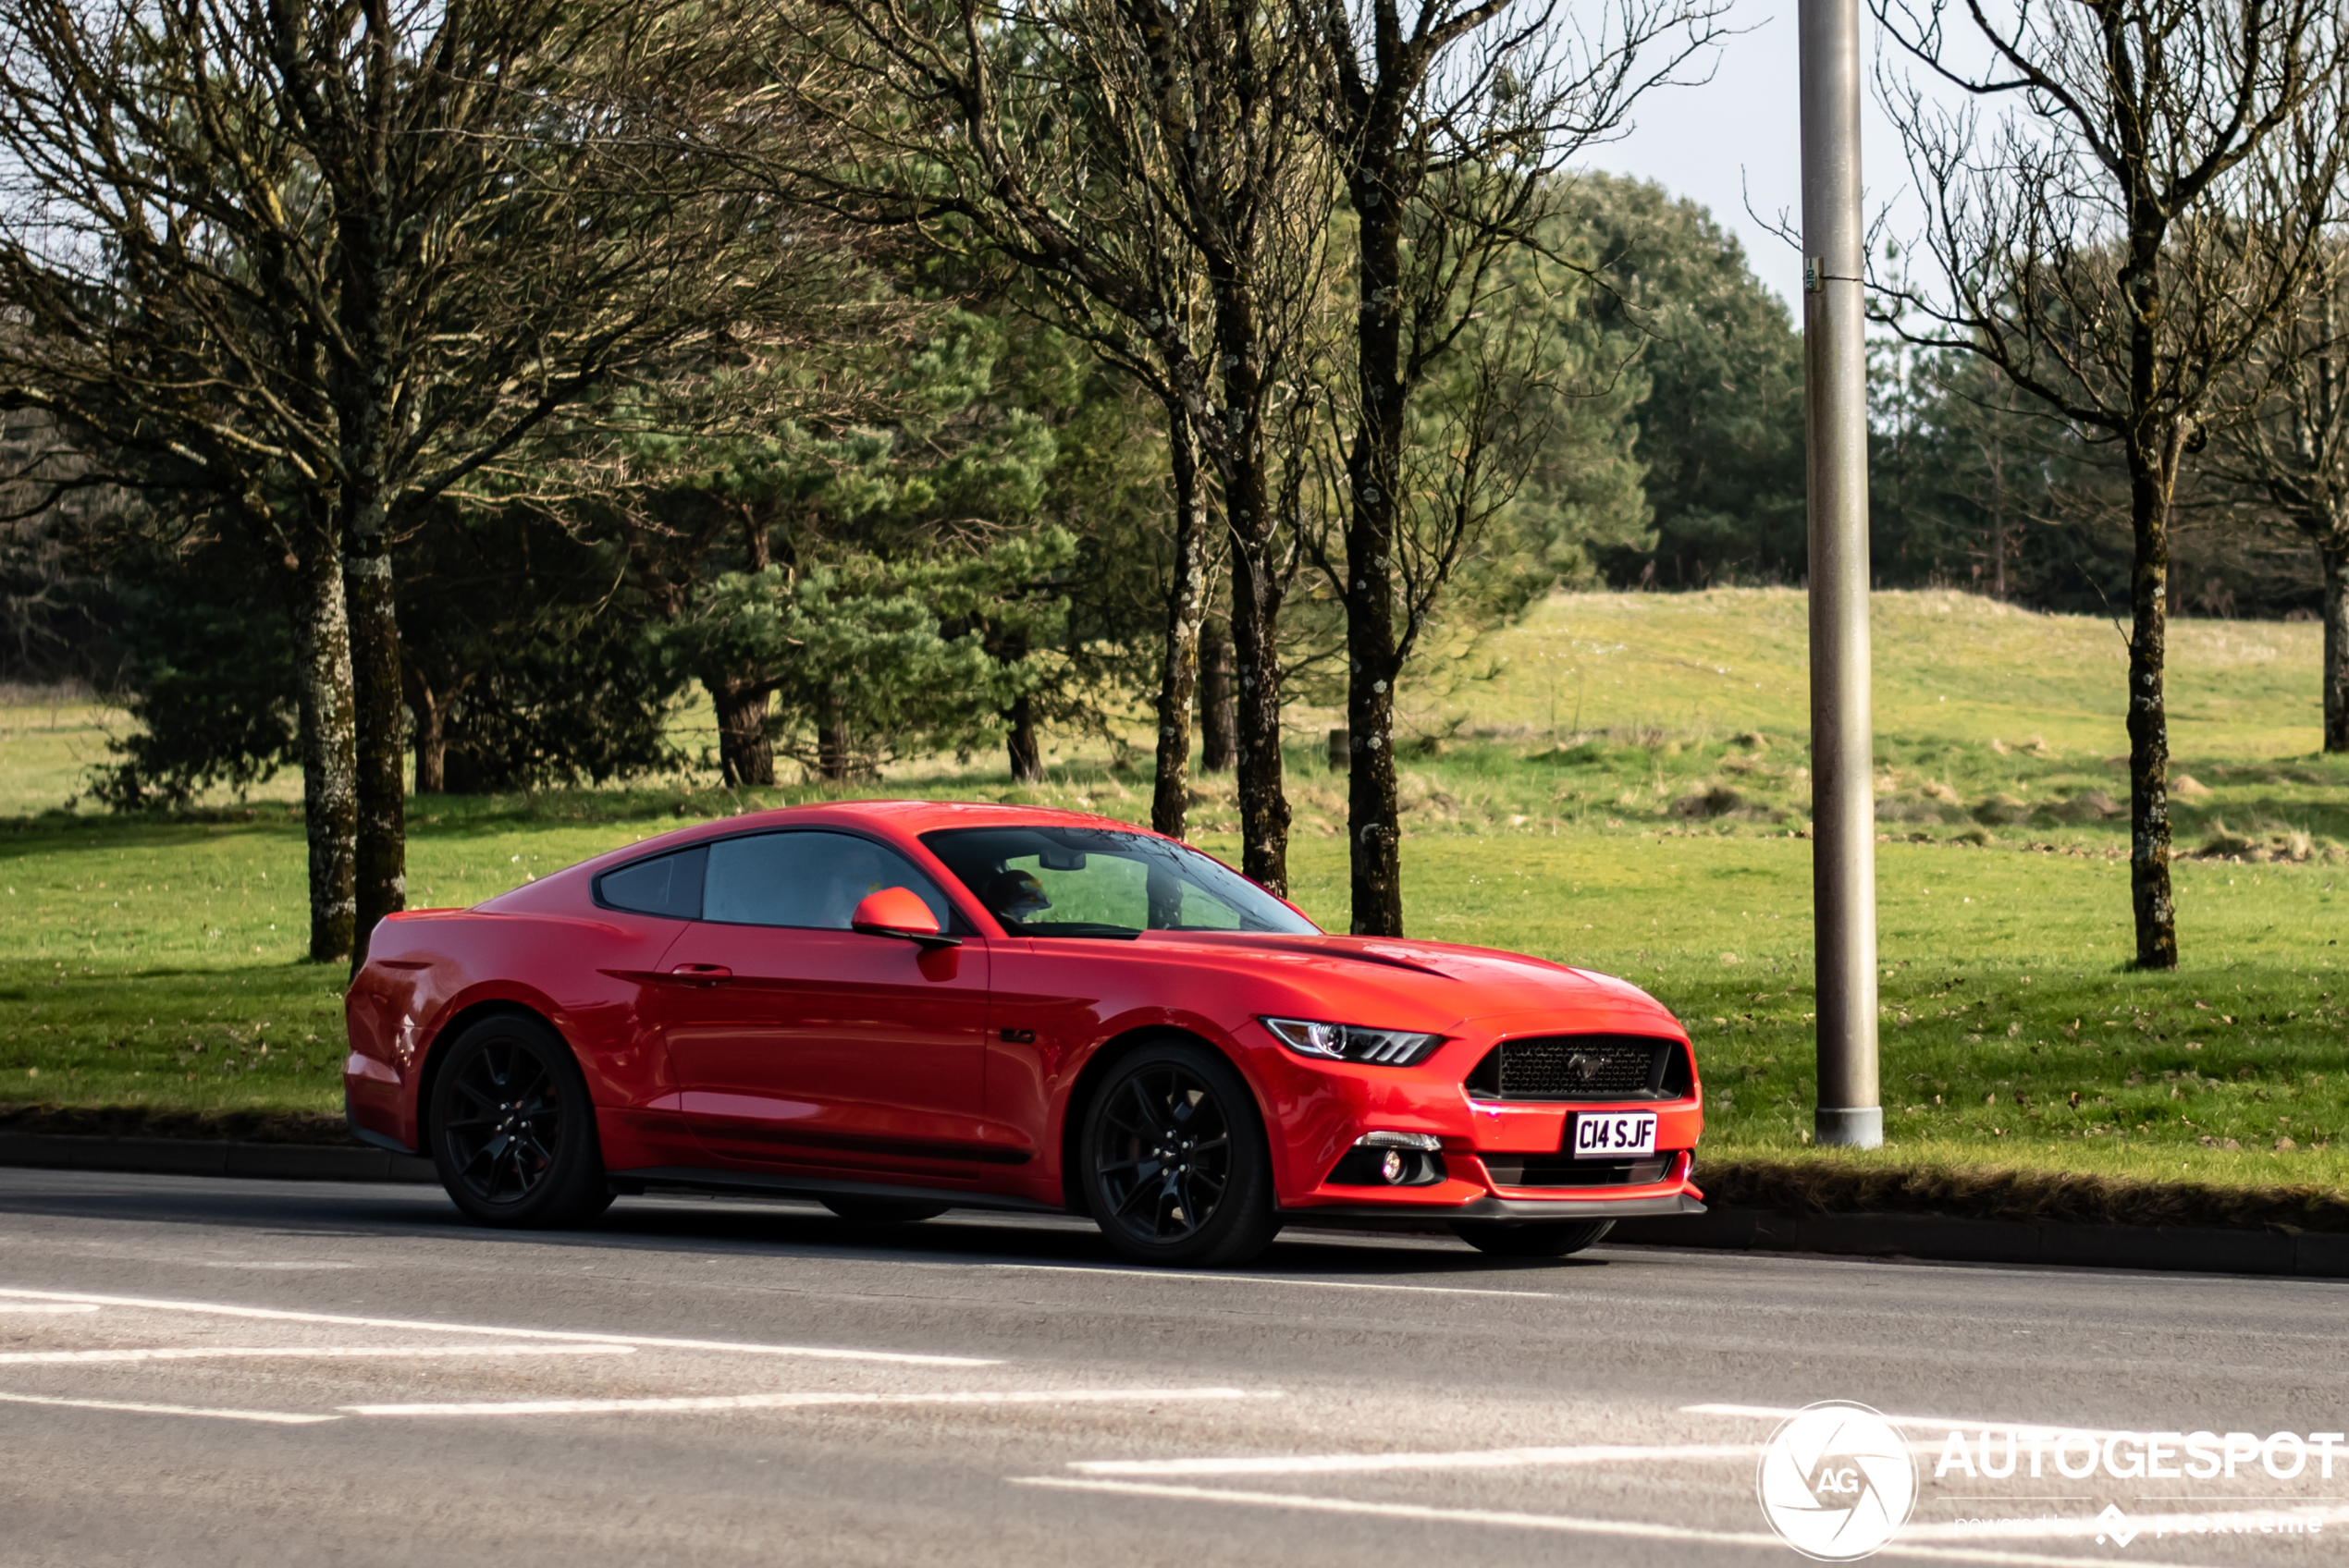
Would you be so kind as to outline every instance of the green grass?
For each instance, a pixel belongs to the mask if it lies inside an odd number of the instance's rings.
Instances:
[[[1473,727],[1523,726],[1547,733],[1645,728],[1682,734],[1808,730],[1806,603],[1802,593],[1780,589],[1726,589],[1697,594],[1564,594],[1552,597],[1490,646],[1504,667],[1497,680],[1455,680],[1444,702],[1428,706],[1420,724],[1465,719]],[[2098,618],[2038,615],[1971,595],[1938,591],[1876,594],[1871,610],[1876,721],[1879,736],[2022,744],[2035,735],[2058,751],[2092,759],[2126,750],[2121,719],[2126,655],[2119,628]],[[2174,743],[2181,751],[2244,761],[2309,753],[2319,748],[2318,624],[2175,619],[2171,624],[2168,685]]]
[[[1877,606],[1883,1073],[1888,1147],[1870,1156],[1803,1150],[1814,1081],[1799,594],[1734,590],[1695,596],[1560,597],[1495,642],[1500,675],[1454,688],[1413,720],[1424,742],[1404,747],[1406,908],[1414,935],[1526,950],[1622,974],[1653,990],[1691,1024],[1708,1086],[1707,1160],[1779,1156],[1848,1166],[1992,1164],[2222,1185],[2349,1184],[2349,763],[2315,755],[2315,627],[2186,622],[2175,635],[2178,765],[2207,790],[2179,801],[2181,860],[2176,869],[2183,968],[2170,976],[2131,974],[2124,824],[2102,802],[2123,800],[2115,634],[2102,622],[2027,616],[1955,595],[1882,594]],[[0,825],[0,1102],[213,1110],[339,1110],[339,975],[303,963],[302,838],[286,804],[258,802],[251,820],[165,822],[49,814]],[[687,779],[668,787],[417,802],[410,880],[416,903],[468,903],[601,850],[703,816],[826,794],[807,786],[740,796]],[[1148,782],[1072,745],[1043,786],[1015,790],[999,769],[941,761],[896,769],[879,791],[1032,801],[1142,817]],[[1344,789],[1302,740],[1291,752],[1296,895],[1323,925],[1345,928]],[[72,787],[59,741],[21,743],[46,714],[8,709],[0,790]],[[1205,847],[1236,858],[1228,780],[1202,780],[1194,820]],[[1327,717],[1301,710],[1295,728],[1310,736]]]

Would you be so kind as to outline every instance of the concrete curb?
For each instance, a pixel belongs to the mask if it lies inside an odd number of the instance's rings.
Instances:
[[[1636,1218],[1615,1221],[1608,1244],[1720,1250],[2319,1279],[2349,1279],[2349,1233],[2048,1224],[1922,1215],[1853,1214],[1791,1215],[1769,1210],[1716,1207],[1701,1215]],[[371,1147],[32,1133],[0,1132],[0,1167],[287,1180],[438,1184],[435,1167],[427,1159]]]
[[[1617,1220],[1606,1242],[1632,1245],[2132,1269],[2151,1271],[2332,1279],[2349,1278],[2349,1235],[2327,1232],[2039,1223],[1922,1215],[1870,1214],[1791,1215],[1770,1210],[1716,1207],[1700,1216]]]
[[[288,1145],[203,1140],[31,1133],[0,1132],[0,1166],[41,1169],[340,1182],[438,1183],[431,1160],[365,1146]]]

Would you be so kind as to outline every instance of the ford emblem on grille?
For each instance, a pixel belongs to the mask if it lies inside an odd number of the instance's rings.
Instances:
[[[1686,1047],[1666,1037],[1592,1033],[1580,1035],[1507,1038],[1494,1046],[1463,1081],[1471,1096],[1518,1100],[1674,1099],[1687,1093],[1691,1081]]]

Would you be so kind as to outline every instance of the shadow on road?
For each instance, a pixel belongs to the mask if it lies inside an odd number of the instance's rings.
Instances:
[[[621,1199],[593,1228],[574,1231],[501,1231],[471,1225],[439,1193],[431,1189],[193,1178],[132,1177],[100,1173],[0,1170],[0,1213],[72,1219],[222,1226],[328,1238],[437,1237],[522,1251],[542,1247],[621,1249],[639,1253],[719,1253],[941,1262],[1017,1263],[1116,1268],[1140,1268],[1114,1253],[1089,1221],[1073,1217],[1000,1216],[963,1210],[911,1225],[854,1223],[801,1202],[682,1195]],[[1463,1276],[1464,1281],[1527,1273],[1553,1277],[1568,1270],[1608,1267],[1602,1257],[1525,1262],[1487,1257],[1445,1236],[1379,1235],[1291,1230],[1241,1273],[1268,1276],[1380,1278]]]

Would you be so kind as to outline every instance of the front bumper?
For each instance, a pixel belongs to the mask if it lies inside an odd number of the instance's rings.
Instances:
[[[1701,1213],[1703,1192],[1692,1182],[1693,1150],[1676,1150],[1660,1178],[1637,1184],[1617,1183],[1514,1185],[1495,1181],[1481,1151],[1449,1147],[1444,1150],[1445,1178],[1425,1185],[1370,1186],[1325,1182],[1302,1199],[1282,1205],[1283,1215],[1301,1221],[1312,1216],[1442,1220],[1492,1219],[1580,1219]]]
[[[1666,1038],[1686,1038],[1656,1019],[1535,1012],[1470,1019],[1427,1060],[1408,1070],[1303,1060],[1263,1033],[1264,1048],[1251,1054],[1266,1099],[1280,1210],[1299,1219],[1347,1214],[1410,1219],[1581,1218],[1699,1212],[1703,1194],[1689,1180],[1703,1126],[1702,1090],[1692,1069],[1678,1098],[1500,1099],[1469,1092],[1467,1076],[1499,1040],[1538,1034],[1604,1032],[1611,1027]],[[1658,1177],[1634,1184],[1620,1171],[1577,1181],[1568,1145],[1576,1115],[1649,1112],[1656,1117],[1654,1147],[1679,1155]],[[1365,1135],[1385,1133],[1435,1140],[1444,1168],[1440,1181],[1372,1184],[1346,1162]]]

